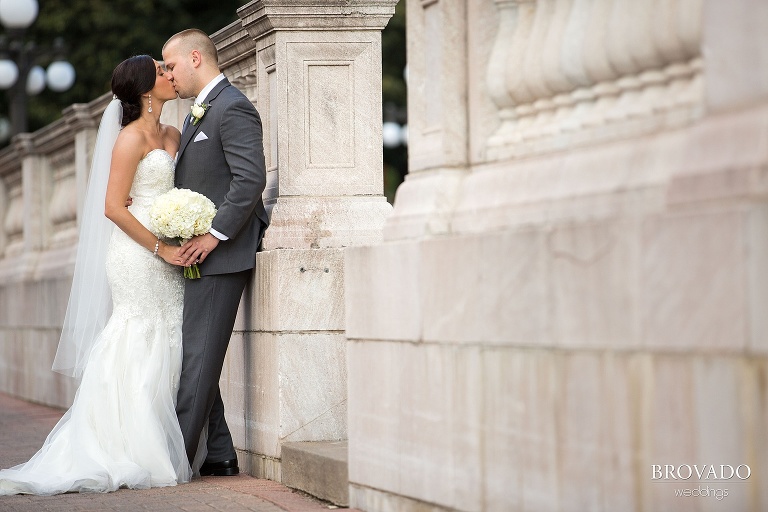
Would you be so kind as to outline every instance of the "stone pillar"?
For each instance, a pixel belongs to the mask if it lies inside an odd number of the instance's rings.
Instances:
[[[82,213],[89,177],[91,160],[98,129],[98,123],[91,110],[91,105],[76,104],[65,109],[64,114],[69,128],[74,132],[75,172],[76,219],[78,228],[82,221]],[[101,114],[106,106],[106,102],[102,100],[101,110]]]
[[[221,54],[235,81],[254,101],[262,117],[268,177],[265,201],[271,213],[271,224],[258,257],[253,285],[247,293],[230,347],[222,383],[228,415],[243,469],[254,475],[280,480],[281,445],[286,442],[343,440],[347,437],[346,339],[344,333],[344,247],[380,242],[384,219],[391,209],[383,194],[381,126],[382,122],[380,32],[394,12],[395,0],[357,1],[325,1],[265,0],[250,3],[237,11],[250,43],[234,27],[220,32],[221,43],[240,50]]]
[[[467,12],[466,1],[421,0],[408,2],[406,14],[409,28],[407,43],[409,79],[408,90],[409,118],[409,172],[404,183],[398,188],[393,214],[388,220],[384,231],[386,240],[416,238],[449,232],[450,213],[459,194],[459,184],[466,171],[468,161],[467,112],[465,102],[467,91],[467,75],[452,70],[465,68],[467,56],[466,22]]]
[[[253,2],[239,11],[244,26],[258,43],[265,79],[260,88],[268,93],[271,128],[271,164],[276,168],[279,194],[272,213],[270,228],[264,240],[264,249],[306,249],[335,248],[379,241],[382,223],[390,210],[383,195],[381,128],[381,58],[380,31],[386,24],[397,1],[315,2],[286,2]]]
[[[25,133],[15,136],[12,142],[12,149],[20,164],[20,171],[11,190],[10,204],[6,214],[5,224],[6,234],[10,237],[9,246],[5,249],[6,256],[13,256],[13,260],[9,259],[0,268],[0,276],[11,282],[21,282],[33,278],[41,250],[45,247],[51,232],[51,224],[48,216],[49,202],[52,185],[51,174],[38,142],[31,134]]]
[[[50,224],[47,213],[51,187],[50,173],[44,171],[45,162],[40,154],[32,135],[24,133],[14,138],[13,144],[22,161],[22,190],[24,223],[23,238],[23,252],[33,259],[44,246],[50,231]],[[20,279],[26,277],[23,272],[19,274]],[[28,258],[27,263],[34,265]]]

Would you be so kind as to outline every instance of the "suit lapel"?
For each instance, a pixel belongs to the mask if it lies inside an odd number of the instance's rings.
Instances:
[[[196,130],[197,126],[192,125],[191,122],[186,124],[186,127],[183,129],[180,140],[180,145],[178,153],[177,162],[179,161],[183,152],[190,140],[193,134]]]
[[[179,151],[178,152],[177,163],[181,160],[182,154],[195,134],[205,121],[206,116],[214,106],[214,102],[215,100],[222,90],[230,85],[229,81],[225,78],[215,86],[206,99],[205,103],[209,104],[210,106],[201,120],[196,124],[192,124],[191,117],[189,117],[190,121],[186,125],[181,135]]]

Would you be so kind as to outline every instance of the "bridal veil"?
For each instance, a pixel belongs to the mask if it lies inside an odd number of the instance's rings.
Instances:
[[[98,131],[82,215],[72,286],[61,335],[52,370],[77,378],[81,377],[96,339],[107,323],[112,310],[112,300],[106,272],[106,256],[114,225],[104,214],[106,193],[113,148],[121,128],[122,108],[120,100],[114,98],[104,111]]]

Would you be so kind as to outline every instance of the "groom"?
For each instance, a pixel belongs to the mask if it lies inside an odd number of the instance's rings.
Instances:
[[[200,475],[236,475],[239,471],[236,454],[224,414],[224,408],[218,384],[241,296],[251,277],[260,240],[269,222],[261,197],[266,184],[266,176],[260,116],[252,103],[220,73],[215,45],[205,32],[190,28],[176,34],[165,43],[162,53],[168,77],[181,98],[195,97],[195,103],[183,126],[177,158],[175,186],[199,192],[213,201],[218,209],[209,233],[192,239],[183,247],[182,254],[186,266],[199,261],[201,279],[186,279],[183,318],[183,363],[176,409],[190,464],[194,462],[202,430],[208,425],[207,454]]]

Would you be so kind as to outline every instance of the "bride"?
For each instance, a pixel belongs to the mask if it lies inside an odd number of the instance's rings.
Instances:
[[[53,370],[82,379],[72,406],[54,428],[39,451],[28,462],[0,472],[0,495],[25,493],[43,495],[71,492],[110,492],[122,487],[137,488],[168,486],[190,481],[191,471],[174,408],[182,359],[181,337],[183,284],[178,247],[167,245],[147,229],[149,208],[154,198],[173,187],[175,156],[181,135],[176,128],[159,123],[163,104],[177,96],[161,65],[147,55],[128,58],[114,69],[112,80],[114,98],[103,114],[95,148],[78,247],[73,286]],[[127,198],[132,197],[132,204],[126,209]]]

